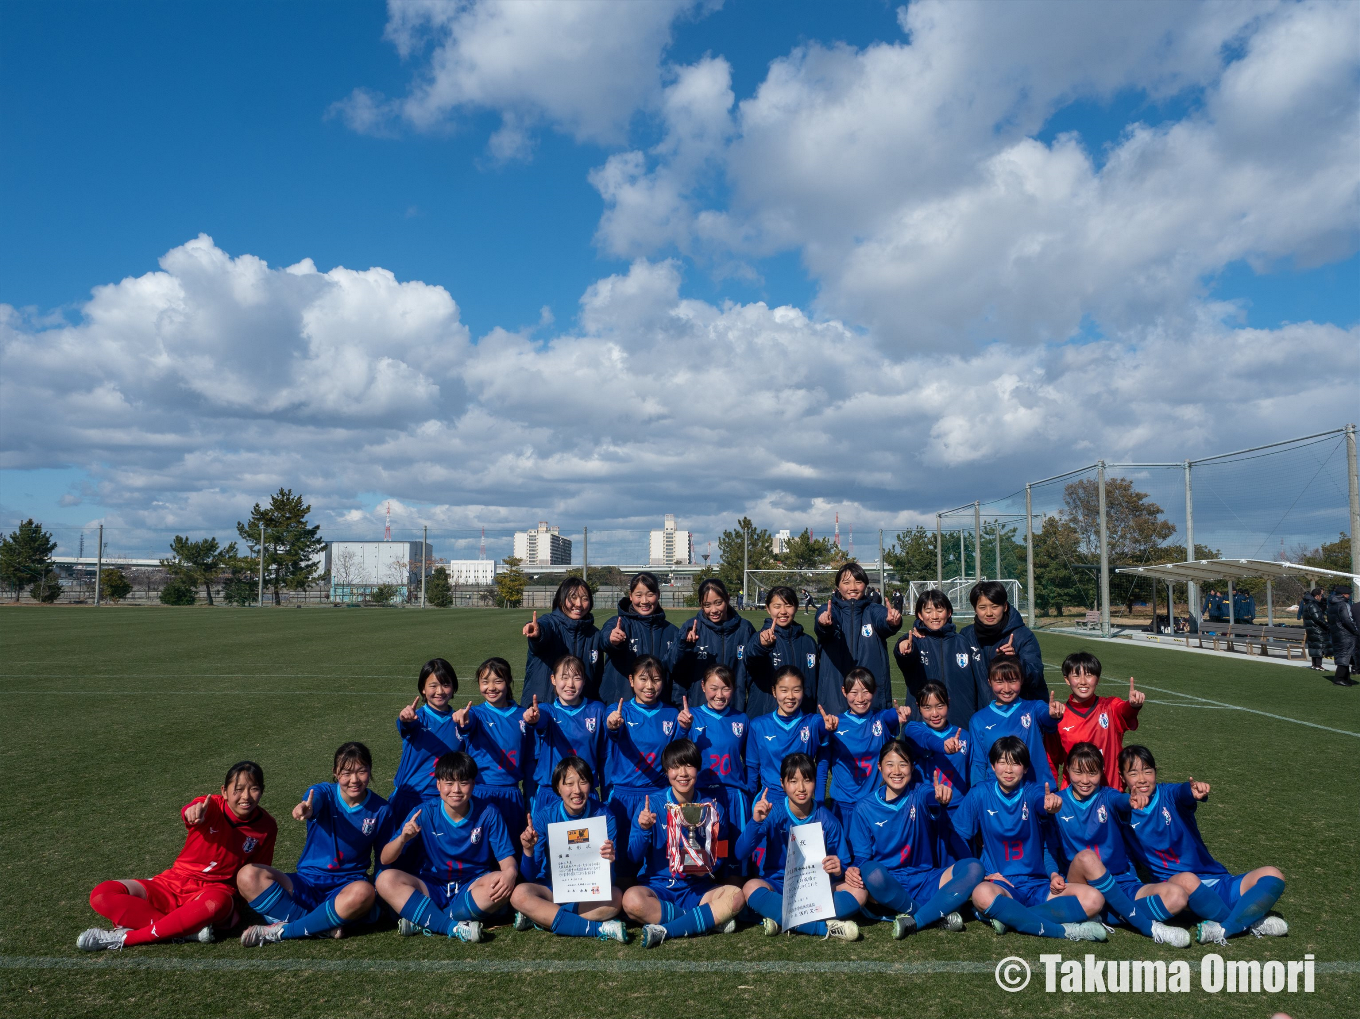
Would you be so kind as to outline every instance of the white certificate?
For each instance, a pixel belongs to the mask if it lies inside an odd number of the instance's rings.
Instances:
[[[820,823],[813,822],[790,827],[782,905],[782,927],[786,931],[804,923],[835,917],[835,911],[830,875],[823,869],[822,862],[826,855],[823,830]]]
[[[591,902],[609,900],[611,893],[611,864],[601,856],[601,846],[608,838],[606,818],[600,815],[575,821],[558,822],[547,825],[554,903]]]

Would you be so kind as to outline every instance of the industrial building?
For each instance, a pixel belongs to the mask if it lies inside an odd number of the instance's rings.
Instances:
[[[514,536],[513,556],[520,560],[523,566],[571,565],[572,560],[572,540],[560,536],[558,527],[549,525],[547,521],[540,521],[536,529],[516,532]]]
[[[476,559],[472,560],[453,560],[436,564],[447,570],[450,584],[457,586],[488,586],[494,583],[496,565],[494,560],[486,559]]]
[[[396,589],[396,600],[406,600],[411,591],[418,594],[423,563],[427,574],[432,571],[435,564],[432,545],[423,544],[419,541],[335,541],[328,545],[325,557],[325,567],[330,573],[331,600],[345,602],[364,600],[378,585],[390,585]]]

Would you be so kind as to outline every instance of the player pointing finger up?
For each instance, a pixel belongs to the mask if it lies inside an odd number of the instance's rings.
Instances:
[[[541,634],[541,629],[537,623],[536,610],[534,610],[532,618],[530,622],[524,626],[522,633],[525,637],[531,640],[537,640]]]
[[[649,830],[656,824],[657,816],[650,808],[650,797],[649,795],[644,798],[644,805],[637,819],[638,827],[643,830]]]
[[[1135,678],[1131,676],[1129,682],[1129,691],[1126,699],[1129,705],[1136,710],[1141,708],[1145,702],[1146,697],[1144,692],[1136,690],[1135,685]]]

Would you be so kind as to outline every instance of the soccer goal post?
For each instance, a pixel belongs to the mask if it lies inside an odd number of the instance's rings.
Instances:
[[[927,590],[939,589],[950,599],[955,616],[970,616],[974,614],[969,599],[972,588],[987,577],[947,578],[942,584],[935,579],[911,581],[908,587],[908,598],[905,610],[909,613],[913,610],[917,598]],[[1024,604],[1021,597],[1021,583],[1014,579],[1003,579],[999,582],[1005,587],[1010,604],[1018,609]]]

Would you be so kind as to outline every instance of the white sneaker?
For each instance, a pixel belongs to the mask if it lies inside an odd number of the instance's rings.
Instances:
[[[271,943],[276,943],[282,940],[282,932],[285,924],[281,922],[273,924],[249,926],[242,934],[240,940],[243,947],[256,947]]]
[[[650,949],[658,946],[667,938],[667,933],[663,925],[657,924],[648,924],[643,927],[642,941],[643,947]]]
[[[596,935],[600,940],[609,941],[614,941],[624,944],[628,944],[629,936],[623,921],[615,919],[602,922]]]
[[[857,941],[860,937],[860,932],[857,923],[853,921],[832,919],[827,921],[827,938],[836,938],[849,941]]]
[[[455,926],[450,936],[466,943],[476,943],[481,941],[483,926],[479,921],[460,921]]]
[[[1200,944],[1215,944],[1226,946],[1227,942],[1223,926],[1218,922],[1206,920],[1197,924],[1195,929],[1196,941]]]
[[[953,933],[959,933],[965,931],[965,923],[960,912],[955,911],[948,914],[940,921],[939,926],[946,931]]]
[[[1073,941],[1089,941],[1106,942],[1108,937],[1105,926],[1101,923],[1094,921],[1086,921],[1079,923],[1067,923],[1062,925],[1066,938]]]
[[[126,936],[131,929],[120,927],[112,930],[106,930],[99,928],[88,929],[78,936],[76,944],[78,949],[90,952],[106,950],[119,950],[123,948]]]
[[[1250,932],[1257,937],[1267,936],[1272,937],[1279,937],[1288,935],[1288,923],[1280,916],[1268,915],[1249,927]]]
[[[1154,922],[1151,926],[1151,935],[1155,944],[1167,944],[1173,947],[1182,948],[1190,947],[1191,938],[1188,930],[1158,922]]]

